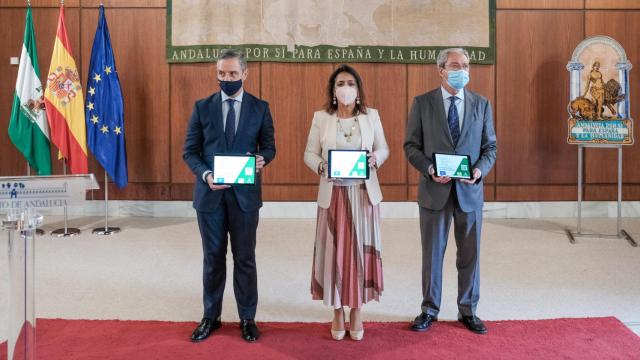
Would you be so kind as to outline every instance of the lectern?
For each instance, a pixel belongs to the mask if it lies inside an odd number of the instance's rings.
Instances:
[[[86,175],[38,176],[14,177],[0,177],[0,210],[6,215],[2,221],[2,228],[8,233],[9,269],[8,360],[35,359],[36,339],[35,291],[35,242],[36,228],[43,223],[43,216],[37,213],[39,209],[59,207],[81,204],[85,199],[86,191],[100,188],[93,174]]]

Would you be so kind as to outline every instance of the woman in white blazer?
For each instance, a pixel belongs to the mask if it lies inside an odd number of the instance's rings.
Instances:
[[[362,339],[364,332],[361,314],[362,305],[371,300],[378,301],[383,289],[379,204],[382,196],[376,172],[388,157],[389,153],[378,111],[367,107],[361,79],[356,70],[347,65],[341,65],[331,74],[327,88],[327,102],[323,110],[315,112],[308,138],[304,159],[307,166],[320,176],[318,196],[318,212],[311,285],[311,292],[314,300],[321,300],[335,310],[331,330],[333,339],[342,340],[346,333],[344,307],[350,307],[350,337],[355,340]],[[327,177],[328,151],[332,149],[349,150],[369,150],[370,179],[357,179],[335,180]]]

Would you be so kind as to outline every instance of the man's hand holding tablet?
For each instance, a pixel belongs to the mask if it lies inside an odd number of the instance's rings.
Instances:
[[[451,154],[433,153],[433,158],[434,166],[429,168],[429,173],[434,181],[442,184],[446,184],[453,179],[458,179],[462,182],[468,184],[474,184],[481,176],[481,171],[475,167],[472,172],[470,169],[470,157],[466,155]]]
[[[255,162],[256,169],[256,173],[259,173],[262,168],[264,167],[265,163],[264,157],[260,155],[255,155],[256,159],[256,164]],[[247,152],[248,156],[250,153]]]
[[[213,178],[212,173],[209,173],[206,178],[208,184],[210,189],[213,191],[221,190],[225,189],[230,188],[230,185],[218,185],[213,182]]]
[[[255,155],[248,153],[245,155],[236,155],[220,154],[214,155],[213,166],[213,171],[206,176],[206,180],[211,190],[215,191],[228,188],[232,185],[254,185],[256,174],[263,168],[265,163],[263,157],[259,155]]]
[[[474,168],[473,171],[473,177],[470,179],[460,179],[461,182],[468,184],[475,184],[481,176],[481,172],[478,168]]]

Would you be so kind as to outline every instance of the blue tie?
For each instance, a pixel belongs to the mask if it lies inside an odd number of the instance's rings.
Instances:
[[[228,150],[232,148],[235,136],[235,129],[236,117],[235,113],[234,104],[235,100],[230,98],[226,100],[228,107],[228,111],[226,119],[225,130],[225,136]]]
[[[460,129],[458,112],[455,104],[458,99],[456,96],[449,97],[450,103],[448,114],[448,123],[450,132],[453,142],[454,146],[456,146],[460,136]]]

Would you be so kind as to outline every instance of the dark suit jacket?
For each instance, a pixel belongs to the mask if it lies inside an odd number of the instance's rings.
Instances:
[[[188,126],[183,153],[184,160],[196,177],[193,198],[193,207],[198,211],[210,212],[216,210],[222,199],[223,191],[212,191],[206,182],[202,180],[203,173],[208,170],[213,170],[213,155],[222,153],[239,154],[250,153],[263,156],[266,164],[272,161],[275,156],[274,126],[267,102],[259,99],[245,91],[243,97],[239,119],[234,142],[231,148],[227,148],[222,116],[222,105],[221,96],[219,92],[196,102]],[[261,189],[261,177],[259,172],[256,178],[256,186],[233,186],[231,190],[234,191],[240,208],[245,212],[258,210],[262,206]]]
[[[457,200],[462,210],[466,212],[481,210],[483,206],[483,186],[482,179],[472,185],[453,180],[446,184],[440,184],[432,180],[428,173],[429,166],[433,164],[432,153],[452,153],[471,156],[471,167],[480,169],[483,178],[488,174],[495,162],[497,148],[491,106],[487,99],[469,90],[463,90],[465,96],[464,119],[462,123],[461,135],[456,146],[454,146],[447,121],[441,87],[434,90],[415,98],[409,115],[404,145],[405,154],[409,162],[421,173],[418,190],[418,202],[420,206],[434,210],[440,210],[444,207],[451,191],[452,185],[456,187]]]

